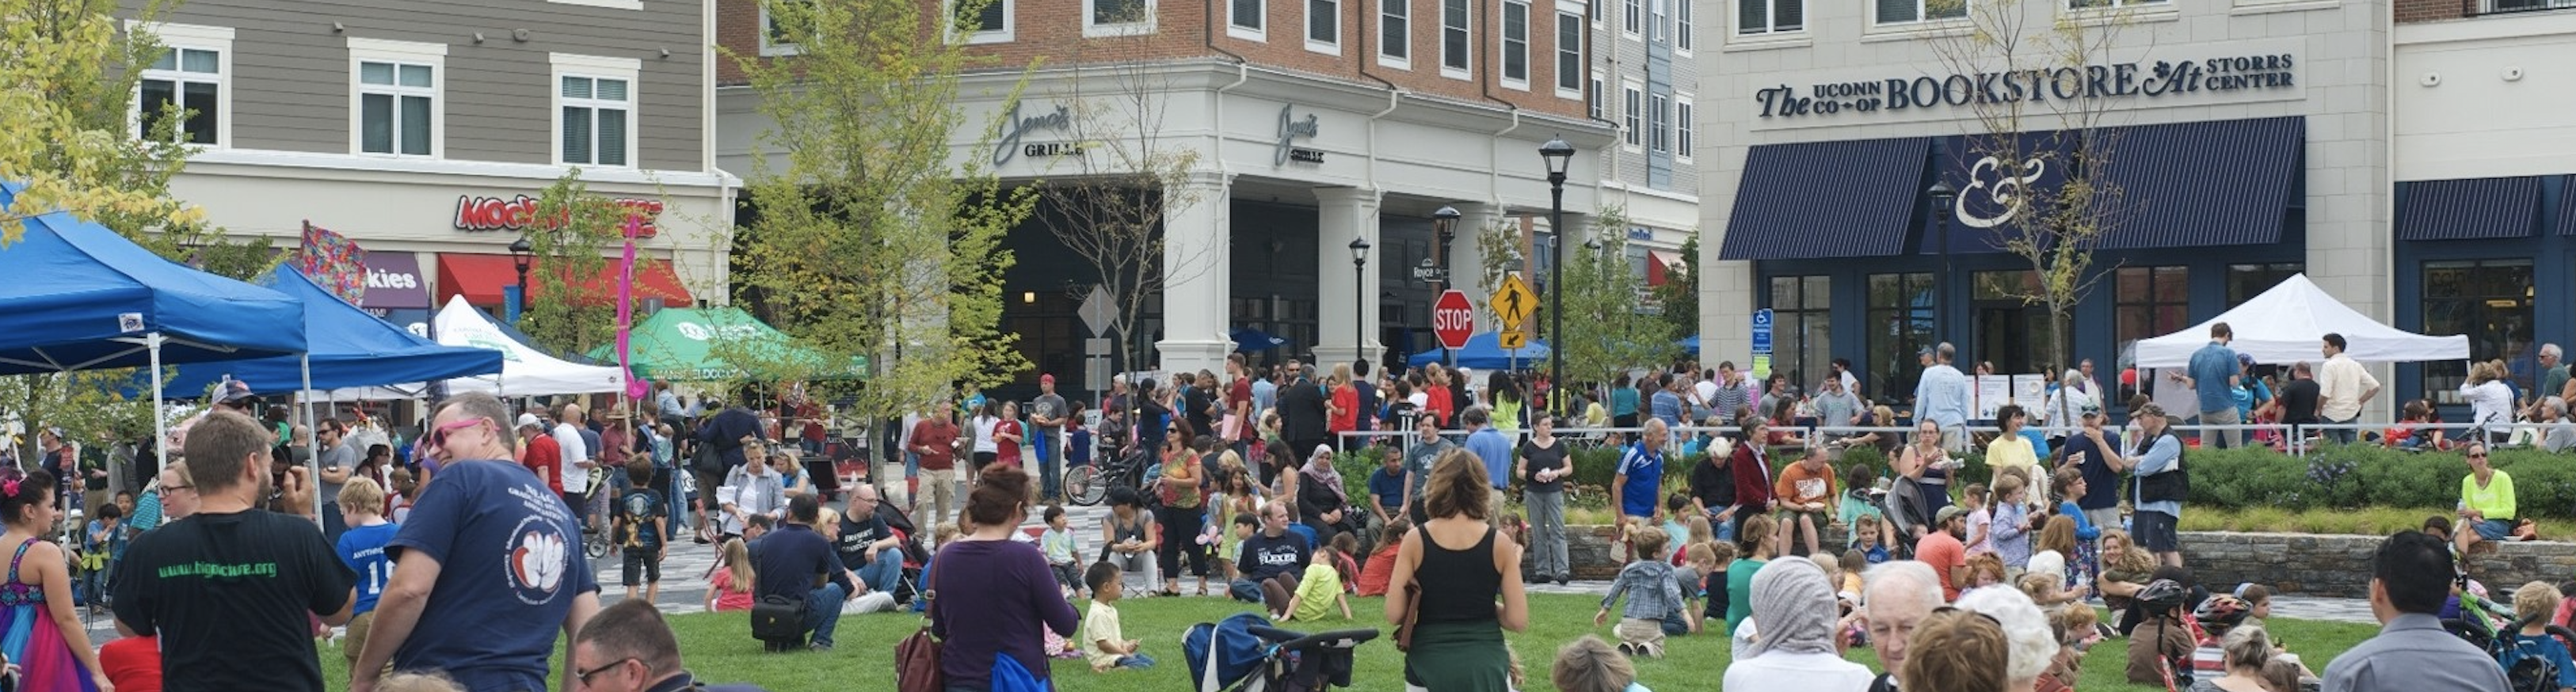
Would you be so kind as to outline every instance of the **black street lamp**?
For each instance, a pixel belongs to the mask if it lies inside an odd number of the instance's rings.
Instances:
[[[1354,342],[1355,348],[1352,361],[1355,365],[1365,361],[1365,273],[1368,253],[1372,246],[1363,233],[1357,236],[1348,244],[1355,265],[1354,282]]]
[[[529,290],[528,283],[528,274],[532,259],[533,246],[529,238],[524,234],[508,246],[516,269],[518,293],[513,313],[522,315],[527,311]]]
[[[1937,181],[1926,191],[1933,199],[1941,267],[1941,271],[1935,280],[1935,342],[1948,342],[1947,330],[1949,307],[1948,285],[1951,273],[1950,248],[1948,241],[1949,219],[1952,214],[1951,203],[1955,196],[1955,191],[1943,181]]]
[[[1551,187],[1551,228],[1556,236],[1551,248],[1552,260],[1550,284],[1550,316],[1551,364],[1548,401],[1550,411],[1559,415],[1565,414],[1561,390],[1565,385],[1562,374],[1564,345],[1563,339],[1562,276],[1564,246],[1569,236],[1564,224],[1563,195],[1568,167],[1577,150],[1559,137],[1550,139],[1538,149],[1548,169],[1548,181]]]
[[[1455,227],[1462,214],[1452,206],[1443,205],[1432,214],[1435,235],[1438,245],[1437,253],[1438,257],[1439,282],[1442,289],[1450,288],[1450,274],[1448,254],[1449,246],[1454,237]]]

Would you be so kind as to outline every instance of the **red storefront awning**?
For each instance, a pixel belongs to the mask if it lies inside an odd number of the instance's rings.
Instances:
[[[1677,253],[1658,250],[1649,250],[1649,260],[1647,268],[1647,286],[1660,286],[1668,280],[1669,269],[1677,267],[1687,268],[1687,261]]]
[[[463,295],[472,304],[489,305],[503,303],[504,287],[519,282],[514,257],[504,255],[468,254],[440,254],[439,259],[438,299],[442,304],[452,296]],[[659,298],[667,305],[684,306],[694,303],[691,294],[684,288],[668,262],[653,262],[639,267],[635,274],[634,297],[638,300]],[[616,260],[609,260],[598,274],[575,283],[573,287],[583,303],[610,303],[615,300],[618,277]],[[536,258],[530,263],[529,284],[541,287],[540,273],[546,270],[544,258]],[[531,298],[543,297],[542,288],[532,288]]]

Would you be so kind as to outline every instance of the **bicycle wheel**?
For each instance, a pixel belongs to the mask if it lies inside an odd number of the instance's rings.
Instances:
[[[1099,482],[1097,469],[1091,465],[1083,465],[1067,469],[1064,474],[1062,486],[1067,499],[1081,506],[1092,506],[1099,503],[1105,495],[1106,486]]]
[[[602,532],[590,531],[585,531],[583,537],[585,554],[590,558],[595,560],[604,558],[610,552],[607,538]]]

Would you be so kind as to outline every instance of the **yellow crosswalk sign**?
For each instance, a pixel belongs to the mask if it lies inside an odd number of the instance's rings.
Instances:
[[[1510,335],[1520,331],[1536,308],[1535,295],[1526,282],[1517,274],[1507,274],[1502,281],[1502,285],[1489,298],[1489,305],[1499,319],[1506,341],[1501,346],[1508,349],[1519,347],[1508,342]]]

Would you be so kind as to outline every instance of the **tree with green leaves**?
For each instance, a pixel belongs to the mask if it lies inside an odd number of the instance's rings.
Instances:
[[[594,281],[612,262],[603,255],[611,248],[621,247],[631,209],[608,197],[590,192],[577,167],[568,170],[541,193],[532,221],[525,233],[534,262],[528,275],[530,293],[518,327],[541,349],[559,355],[585,353],[614,338],[614,284],[607,285],[604,293]],[[636,272],[641,275],[651,260],[638,257]]]
[[[961,388],[981,388],[1005,382],[1030,366],[1018,347],[1018,336],[1000,331],[1002,274],[1015,260],[1003,244],[1006,233],[1031,215],[1037,191],[1004,188],[981,162],[951,155],[950,136],[969,124],[959,105],[961,72],[1002,67],[968,52],[963,33],[929,5],[908,0],[861,0],[827,3],[763,0],[781,41],[798,46],[798,55],[777,60],[727,53],[743,66],[771,127],[759,137],[747,192],[756,214],[739,230],[734,278],[737,294],[759,314],[831,363],[865,356],[871,365],[867,385],[823,393],[851,395],[860,414],[874,418],[892,417]],[[999,119],[982,125],[986,145],[999,134]],[[959,2],[958,15],[972,15],[984,2]]]
[[[1693,231],[1678,252],[1684,263],[1665,267],[1665,283],[1649,288],[1649,294],[1653,300],[1656,314],[1669,325],[1677,335],[1686,336],[1700,332],[1698,321],[1699,289],[1695,268],[1688,263],[1698,262],[1699,236]]]
[[[1675,325],[1659,316],[1641,310],[1639,303],[1643,282],[1636,276],[1624,254],[1626,220],[1621,210],[1609,209],[1596,214],[1581,245],[1576,246],[1564,269],[1564,297],[1565,323],[1575,325],[1562,338],[1550,340],[1551,347],[1564,349],[1568,379],[1609,381],[1630,368],[1655,366],[1674,354]]]

